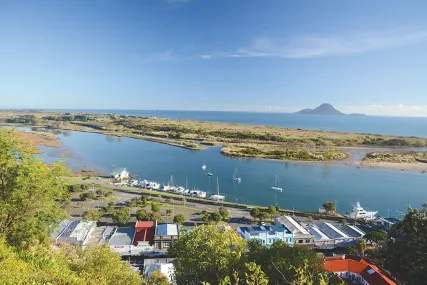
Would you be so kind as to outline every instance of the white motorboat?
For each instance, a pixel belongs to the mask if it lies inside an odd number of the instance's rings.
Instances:
[[[223,201],[225,200],[225,196],[219,194],[219,181],[217,176],[217,194],[214,194],[209,197],[210,200],[219,201]]]
[[[280,192],[282,192],[283,189],[280,187],[280,183],[279,178],[277,173],[275,177],[275,182],[274,186],[272,186],[271,185],[270,190]]]
[[[358,202],[354,205],[353,206],[353,210],[348,216],[348,217],[356,219],[373,220],[376,218],[377,211],[367,211],[362,207],[361,206],[359,202]]]
[[[205,170],[206,170],[206,168],[205,161],[203,165],[202,164],[202,169]]]

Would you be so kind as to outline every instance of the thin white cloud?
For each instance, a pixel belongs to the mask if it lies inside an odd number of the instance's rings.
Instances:
[[[312,36],[298,37],[287,40],[275,40],[263,37],[255,38],[250,46],[245,48],[241,48],[231,52],[226,52],[204,53],[198,57],[204,59],[233,58],[269,57],[290,58],[309,58],[336,55],[362,53],[377,50],[409,45],[427,40],[427,31],[388,31],[373,33],[355,34],[347,36],[326,36],[322,37],[316,36]]]

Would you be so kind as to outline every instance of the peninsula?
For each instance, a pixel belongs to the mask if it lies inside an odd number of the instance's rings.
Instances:
[[[317,130],[306,130],[265,126],[171,119],[96,113],[68,113],[59,112],[29,111],[9,112],[0,112],[0,124],[16,126],[37,126],[42,128],[80,131],[127,137],[158,142],[194,150],[201,150],[209,146],[222,145],[221,153],[226,156],[286,160],[314,161],[345,160],[350,155],[342,149],[346,147],[427,147],[427,139],[423,138],[337,132]]]

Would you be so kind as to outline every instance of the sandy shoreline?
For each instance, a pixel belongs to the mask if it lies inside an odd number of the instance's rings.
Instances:
[[[345,164],[351,166],[356,166],[361,168],[363,167],[367,167],[377,169],[386,169],[399,171],[403,171],[420,172],[420,173],[427,172],[427,163],[395,163],[387,162],[371,163],[359,161],[355,162],[349,162]]]

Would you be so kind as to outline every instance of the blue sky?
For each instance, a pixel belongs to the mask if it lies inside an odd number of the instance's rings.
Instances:
[[[0,84],[1,108],[170,109],[199,110],[231,110],[288,112],[329,102],[347,112],[364,112],[370,114],[427,116],[427,1],[363,0],[354,1],[212,0],[137,0],[133,1],[85,0],[44,1],[0,1]]]

